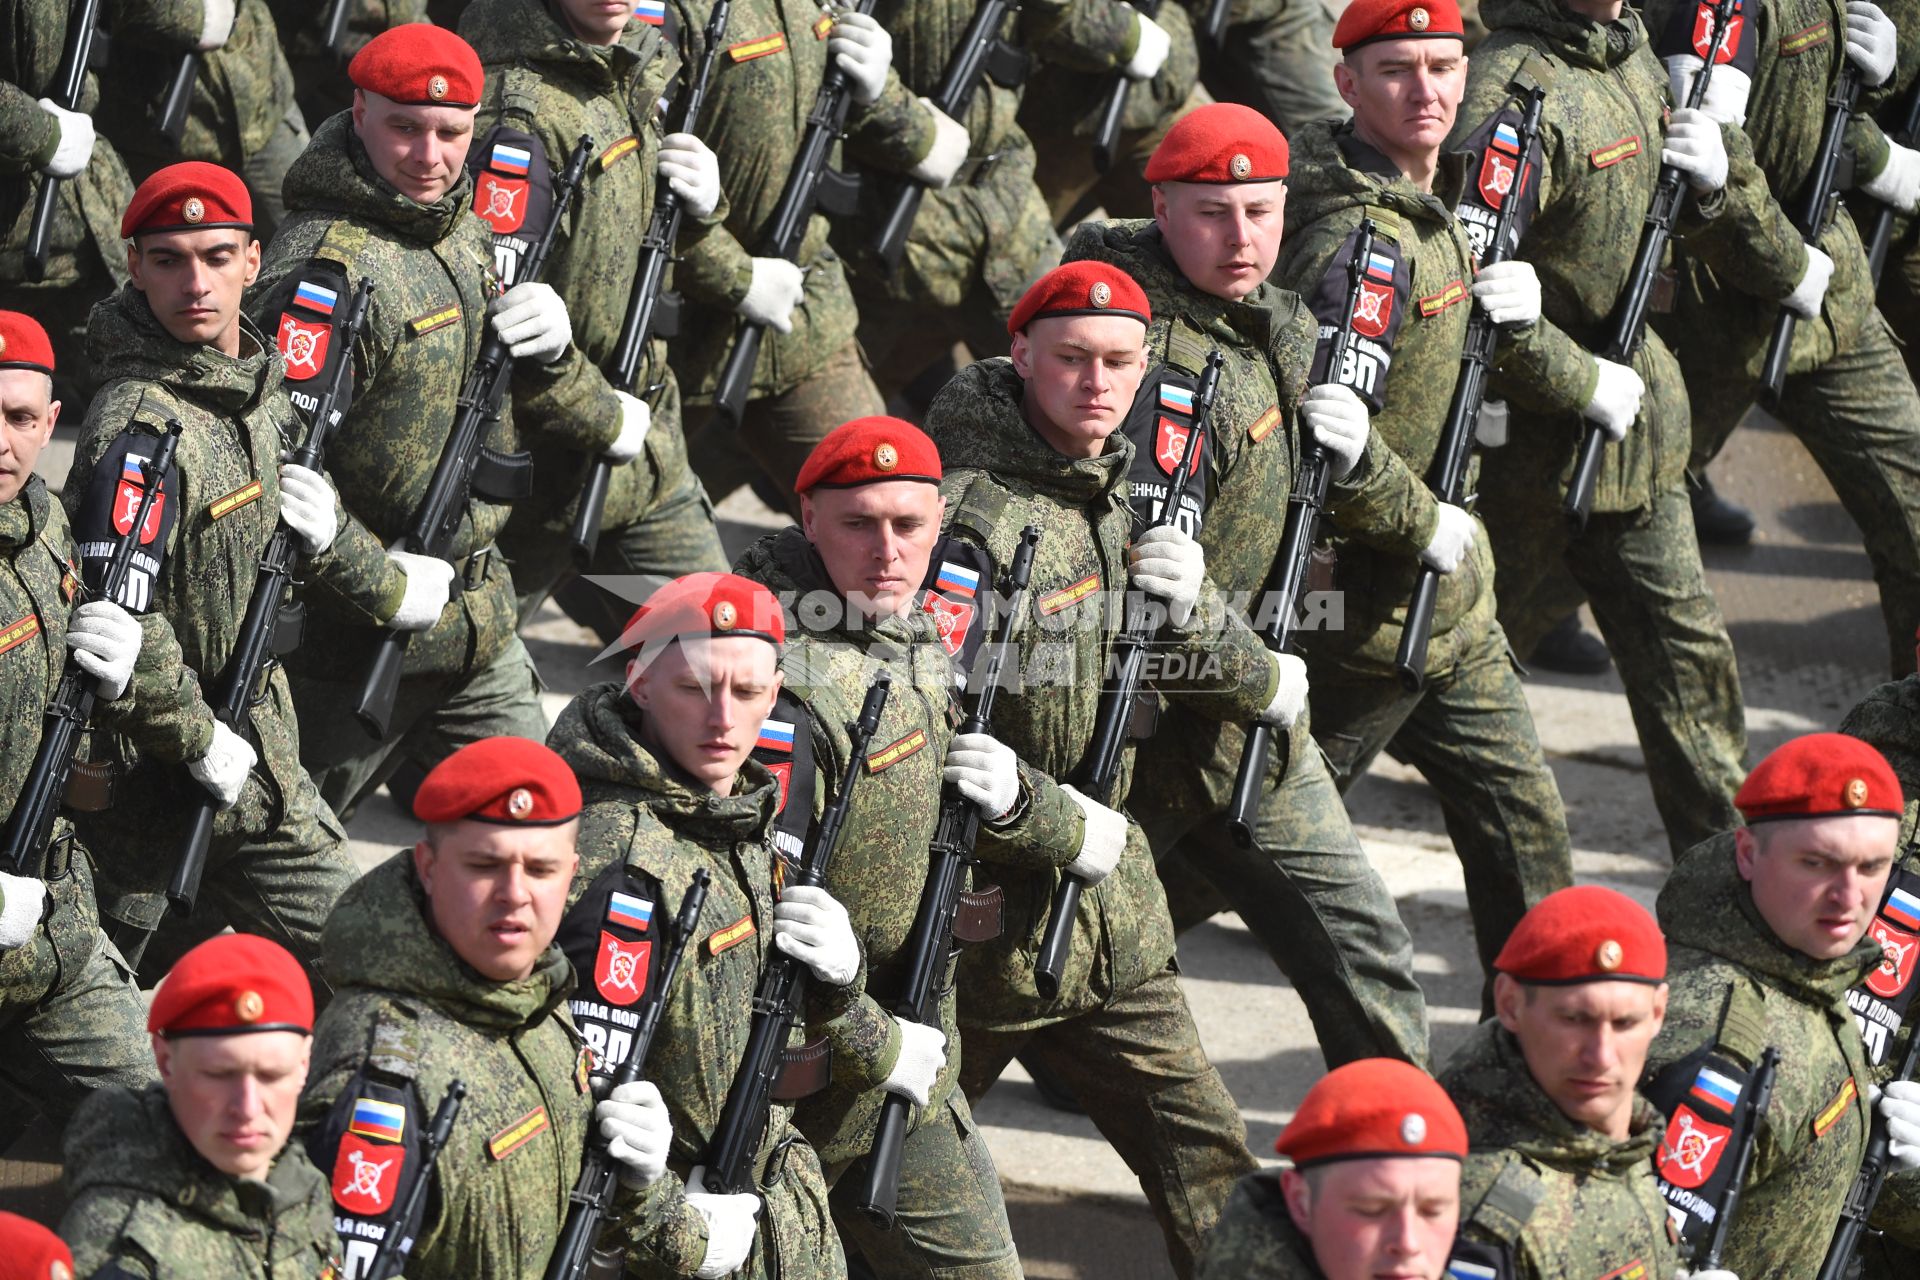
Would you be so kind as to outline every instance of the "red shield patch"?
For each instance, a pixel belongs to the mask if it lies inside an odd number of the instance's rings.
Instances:
[[[131,530],[144,494],[144,488],[138,480],[123,476],[117,486],[114,510],[114,527],[122,537]],[[159,528],[166,500],[165,490],[155,496],[139,536],[139,543],[144,545],[153,542]]]
[[[333,1197],[340,1207],[354,1214],[370,1216],[386,1213],[394,1204],[405,1160],[405,1147],[398,1145],[373,1143],[350,1133],[343,1136],[338,1150],[332,1182]]]
[[[1706,1121],[1685,1104],[1680,1104],[1670,1122],[1657,1155],[1657,1169],[1661,1177],[1677,1187],[1692,1189],[1701,1186],[1711,1177],[1730,1137],[1731,1128]]]
[[[625,942],[603,930],[600,935],[600,944],[595,966],[595,985],[601,996],[612,1005],[629,1006],[639,1000],[646,987],[651,941]]]
[[[950,600],[939,593],[929,590],[923,600],[923,609],[933,617],[941,643],[950,657],[959,656],[975,614],[975,607],[970,603]]]
[[[1159,468],[1170,477],[1176,474],[1187,450],[1192,431],[1191,427],[1181,425],[1162,416],[1158,421],[1155,451],[1155,461]],[[1190,472],[1198,471],[1199,458],[1197,449],[1189,468]]]
[[[1518,158],[1489,146],[1484,155],[1478,179],[1478,190],[1488,206],[1497,211],[1502,208],[1506,197],[1513,189],[1518,176]]]
[[[283,311],[277,335],[277,345],[286,362],[286,376],[288,380],[303,381],[317,376],[324,367],[332,333],[332,325],[303,321]]]
[[[527,194],[529,183],[528,179],[503,177],[490,171],[482,171],[476,182],[473,211],[488,222],[495,234],[505,234],[519,230],[527,216]]]
[[[1881,964],[1866,977],[1866,986],[1871,993],[1884,999],[1893,999],[1906,989],[1913,977],[1917,959],[1920,955],[1920,935],[1894,926],[1881,917],[1876,917],[1870,927],[1870,936],[1883,947]]]
[[[793,765],[791,761],[766,765],[775,778],[778,788],[778,797],[777,810],[784,811],[787,801],[791,775]]]
[[[1701,3],[1697,8],[1692,37],[1692,45],[1695,55],[1705,59],[1712,32],[1714,5]],[[1744,25],[1744,14],[1737,12],[1731,16],[1719,45],[1715,50],[1713,60],[1717,65],[1731,62],[1739,45],[1741,32]]]
[[[1356,333],[1369,338],[1378,338],[1384,335],[1389,325],[1394,298],[1394,293],[1391,286],[1363,280],[1353,319],[1353,328]]]

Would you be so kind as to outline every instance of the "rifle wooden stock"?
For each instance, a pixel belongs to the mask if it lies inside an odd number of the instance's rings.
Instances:
[[[80,110],[94,41],[100,0],[75,0],[69,12],[61,63],[52,98],[59,107],[70,111]],[[42,172],[25,247],[25,267],[28,280],[36,282],[43,280],[50,250],[50,235],[61,179]]]
[[[391,1280],[399,1274],[413,1243],[412,1237],[402,1238],[405,1231],[421,1211],[437,1160],[450,1139],[451,1131],[468,1090],[463,1080],[455,1078],[438,1105],[422,1143],[418,1162],[401,1203],[401,1208],[369,1264],[364,1280]]]
[[[1806,186],[1804,206],[1792,220],[1808,246],[1815,247],[1837,204],[1836,177],[1845,142],[1845,131],[1860,97],[1861,86],[1854,64],[1845,58],[1828,97],[1828,112],[1815,162]],[[1798,315],[1782,305],[1775,320],[1763,366],[1758,395],[1763,408],[1778,408],[1784,387]]]

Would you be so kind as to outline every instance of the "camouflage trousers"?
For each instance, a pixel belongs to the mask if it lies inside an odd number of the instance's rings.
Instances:
[[[1575,532],[1555,502],[1542,504],[1537,486],[1530,495],[1508,492],[1488,468],[1482,471],[1480,507],[1496,562],[1500,622],[1516,652],[1528,654],[1554,624],[1586,598],[1617,665],[1643,754],[1650,786],[1675,856],[1717,832],[1740,825],[1732,798],[1745,777],[1746,732],[1738,669],[1722,613],[1704,578],[1688,495],[1681,486],[1657,494],[1650,505],[1631,512],[1592,514],[1584,531]]]
[[[1196,30],[1202,52],[1202,81],[1216,99],[1250,106],[1268,117],[1288,135],[1310,120],[1346,116],[1349,110],[1335,89],[1332,70],[1339,57],[1331,45],[1337,10],[1326,0],[1290,0],[1279,13],[1253,22],[1228,27],[1218,50]]]
[[[1218,1072],[1207,1059],[1173,964],[1129,990],[1112,996],[1098,1009],[1033,1030],[1012,1033],[965,1029],[960,1083],[969,1100],[976,1103],[1016,1055],[1032,1055],[1066,1087],[1139,1180],[1163,1233],[1175,1274],[1187,1280],[1237,1179],[1257,1166],[1246,1145],[1244,1121]]]

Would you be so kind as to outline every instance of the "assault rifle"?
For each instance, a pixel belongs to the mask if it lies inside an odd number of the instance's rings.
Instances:
[[[944,787],[938,823],[930,845],[931,865],[907,947],[906,980],[893,1012],[900,1018],[937,1026],[940,985],[955,943],[987,940],[983,937],[960,939],[957,919],[982,816],[978,806],[953,786]],[[1024,614],[1034,555],[1042,530],[1030,524],[1023,531],[1006,577],[1007,621],[985,664],[968,684],[972,705],[959,733],[987,733],[1005,666],[1015,658],[1015,645]],[[902,1153],[912,1111],[911,1099],[891,1091],[885,1096],[855,1206],[884,1231],[893,1229]]]
[[[1223,44],[1232,0],[1212,0],[1201,28],[1202,34],[1208,43],[1218,50]]]
[[[345,40],[348,23],[355,0],[334,0],[328,9],[325,23],[322,30],[323,47],[336,54],[341,52]]]
[[[1885,1117],[1874,1114],[1865,1156],[1847,1195],[1839,1220],[1816,1280],[1846,1280],[1853,1272],[1854,1258],[1869,1230],[1868,1222],[1891,1170],[1890,1137]],[[1908,1047],[1894,1079],[1911,1081],[1920,1068],[1920,1035],[1910,1031]]]
[[[833,150],[842,135],[851,105],[851,85],[844,71],[830,58],[808,118],[798,151],[773,214],[767,238],[768,255],[796,263],[816,207],[838,216],[856,212],[857,183],[829,167]],[[714,391],[714,406],[722,421],[737,428],[744,414],[766,327],[743,319]],[[870,15],[877,0],[859,0],[853,11]]]
[[[202,54],[193,50],[183,56],[168,84],[160,103],[157,119],[159,128],[176,148],[180,147],[183,140],[194,87],[202,66]]]
[[[66,791],[80,732],[87,726],[99,691],[99,681],[83,671],[69,652],[60,679],[45,709],[41,738],[32,765],[0,838],[0,863],[17,875],[45,879],[52,829]],[[131,523],[115,547],[95,594],[98,599],[116,600],[121,593],[143,531],[173,460],[182,428],[178,420],[169,420],[152,460],[141,463],[142,493]]]
[[[618,1168],[610,1153],[610,1141],[596,1128],[590,1133],[581,1173],[569,1197],[568,1216],[544,1274],[546,1280],[580,1280],[587,1275],[594,1244],[614,1200]],[[686,890],[667,939],[659,974],[641,1001],[629,1055],[611,1078],[608,1093],[640,1079],[681,961],[699,923],[710,884],[711,874],[704,867],[695,872],[692,884]]]
[[[1769,1046],[1764,1051],[1742,1097],[1741,1106],[1746,1113],[1747,1125],[1742,1143],[1733,1153],[1732,1176],[1718,1209],[1712,1230],[1690,1264],[1692,1272],[1721,1269],[1724,1252],[1758,1145],[1759,1128],[1769,1105],[1779,1061],[1779,1050]]]
[[[280,522],[262,552],[253,590],[220,684],[221,692],[212,710],[217,720],[244,736],[254,698],[270,661],[299,647],[304,625],[304,604],[282,601],[304,556],[292,531]],[[364,278],[351,299],[344,328],[337,334],[339,356],[320,395],[304,441],[287,460],[318,472],[327,436],[336,429],[343,414],[340,404],[352,363],[352,351],[365,324],[374,284]],[[216,797],[197,787],[188,832],[167,891],[170,905],[185,917],[193,912],[219,807]]]
[[[402,1237],[421,1213],[437,1161],[449,1140],[452,1128],[468,1090],[463,1080],[457,1078],[451,1081],[422,1140],[417,1167],[400,1203],[399,1211],[370,1261],[364,1280],[390,1280],[399,1275],[414,1242],[411,1236]]]
[[[703,1163],[706,1189],[717,1194],[756,1193],[753,1164],[767,1127],[775,1087],[791,1029],[801,1014],[809,972],[803,962],[776,950],[763,968],[752,1006],[754,1010],[747,1043]],[[817,886],[823,883],[858,782],[866,767],[867,749],[879,723],[890,691],[891,677],[882,670],[867,693],[857,720],[847,726],[851,744],[837,794],[816,825],[793,885]]]
[[[656,311],[667,321],[678,320],[674,299],[662,306],[665,281],[684,212],[683,200],[663,178],[658,183],[651,219],[641,241],[640,255],[608,381],[620,391],[638,395],[640,365],[656,327]],[[568,536],[574,561],[582,571],[588,567],[596,551],[614,466],[604,455],[593,458]],[[703,107],[728,26],[731,0],[716,0],[704,33],[704,51],[697,71],[678,98],[678,120],[669,132],[693,132]],[[645,389],[655,403],[662,384]],[[677,326],[670,323],[660,327],[669,335]]]
[[[1124,73],[1116,72],[1114,84],[1110,88],[1096,131],[1093,152],[1093,160],[1096,171],[1103,174],[1110,170],[1116,158],[1125,110],[1134,83]],[[1162,0],[1133,0],[1133,7],[1139,12],[1143,23],[1157,16]]]
[[[447,559],[471,494],[517,496],[525,489],[512,487],[512,480],[526,481],[525,467],[491,451],[485,444],[488,427],[498,418],[500,404],[507,390],[514,362],[506,344],[488,323],[479,352],[458,397],[456,415],[442,453],[415,514],[391,548]],[[390,630],[383,632],[353,714],[374,738],[385,738],[412,633]],[[581,136],[554,188],[551,214],[538,239],[522,259],[521,281],[539,280],[559,228],[581,182],[593,148],[591,137]]]
[[[1133,722],[1148,650],[1156,629],[1153,611],[1130,589],[1124,624],[1109,647],[1108,671],[1090,741],[1082,791],[1100,804],[1111,804]],[[1049,918],[1035,961],[1034,981],[1041,997],[1050,1000],[1057,996],[1071,946],[1073,926],[1085,881],[1063,870],[1051,901]],[[1210,351],[1196,391],[1192,426],[1160,512],[1149,528],[1173,523],[1180,511],[1206,434],[1224,358],[1217,349]]]
[[[1474,306],[1469,317],[1460,368],[1448,414],[1428,479],[1433,493],[1442,503],[1464,506],[1476,432],[1499,330],[1482,309]],[[1419,564],[1394,665],[1403,688],[1417,693],[1423,686],[1441,573],[1430,565]],[[1541,127],[1545,91],[1535,86],[1527,96],[1519,129],[1516,177],[1497,214],[1491,241],[1482,254],[1481,266],[1507,261],[1512,255],[1512,228],[1524,196],[1524,186],[1533,146]]]
[[[57,105],[66,110],[80,110],[95,37],[100,0],[75,0],[69,13],[64,47],[56,83],[50,96]],[[62,179],[42,173],[25,250],[27,279],[37,282],[43,279],[49,255],[49,242],[58,189]]]
[[[1867,240],[1867,251],[1870,279],[1877,288],[1889,253],[1896,222],[1901,215],[1892,205],[1880,204]],[[1912,146],[1920,133],[1920,82],[1916,82],[1909,94],[1905,116],[1898,131],[1891,135],[1891,141],[1904,146]]]

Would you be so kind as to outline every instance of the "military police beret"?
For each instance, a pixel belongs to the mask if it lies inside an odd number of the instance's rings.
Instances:
[[[1272,182],[1283,178],[1288,174],[1289,150],[1285,137],[1267,117],[1248,107],[1230,103],[1211,103],[1189,113],[1173,126],[1151,156],[1144,174],[1148,183],[1177,182],[1219,184]]]
[[[1464,1161],[1468,1145],[1464,1122],[1447,1094],[1426,1072],[1398,1059],[1374,1058],[1349,1063],[1330,1072],[1314,1085],[1277,1141],[1275,1150],[1291,1159],[1296,1168],[1346,1159],[1401,1157],[1441,1157]]]
[[[47,333],[37,320],[23,313],[0,310],[0,369],[29,369],[52,375],[55,367],[54,355]]]
[[[348,64],[349,78],[357,88],[381,95],[400,104],[475,108],[482,97],[483,71],[479,57],[469,43],[450,30],[423,22],[392,27],[369,41]]]
[[[1400,39],[1445,38],[1464,39],[1464,26],[1457,0],[1352,0],[1338,21],[1333,36],[1333,47],[1346,53],[1373,42]]]
[[[875,416],[853,420],[834,429],[810,453],[795,482],[795,492],[804,495],[817,488],[849,488],[882,481],[913,480],[937,484],[943,476],[937,446],[918,428],[896,417]]]
[[[1048,272],[1030,287],[1015,308],[1008,322],[1009,335],[1022,333],[1033,320],[1058,316],[1115,315],[1136,319],[1144,325],[1152,321],[1149,298],[1131,276],[1117,267],[1084,259],[1062,265]]]
[[[650,642],[691,635],[720,637],[745,636],[764,640],[776,646],[785,643],[785,621],[778,599],[762,584],[728,573],[703,572],[684,576],[662,585],[641,605],[622,631],[621,646],[634,649]]]
[[[430,771],[415,794],[414,817],[427,824],[473,821],[502,825],[557,826],[576,818],[582,810],[582,795],[574,772],[558,754],[539,741],[513,736],[497,736],[471,743],[443,760]]]
[[[287,950],[269,939],[247,934],[223,934],[201,943],[183,955],[159,985],[149,1010],[147,1030],[167,1037],[224,1035],[274,1031],[312,1032],[314,1001],[307,973]]]
[[[138,188],[124,214],[119,234],[125,239],[139,234],[253,226],[251,198],[242,179],[224,167],[206,162],[189,161],[166,166],[150,175]]]
[[[74,1280],[73,1260],[67,1245],[49,1229],[32,1220],[12,1213],[0,1212],[0,1280]]]
[[[1768,755],[1750,773],[1734,799],[1748,825],[1766,821],[1863,814],[1901,818],[1904,804],[1900,783],[1885,758],[1870,745],[1843,733],[1814,733],[1791,740]]]
[[[1524,983],[1566,985],[1615,980],[1657,985],[1666,979],[1667,953],[1663,935],[1653,915],[1626,895],[1598,885],[1568,887],[1548,895],[1523,916],[1494,962],[1494,969]]]

